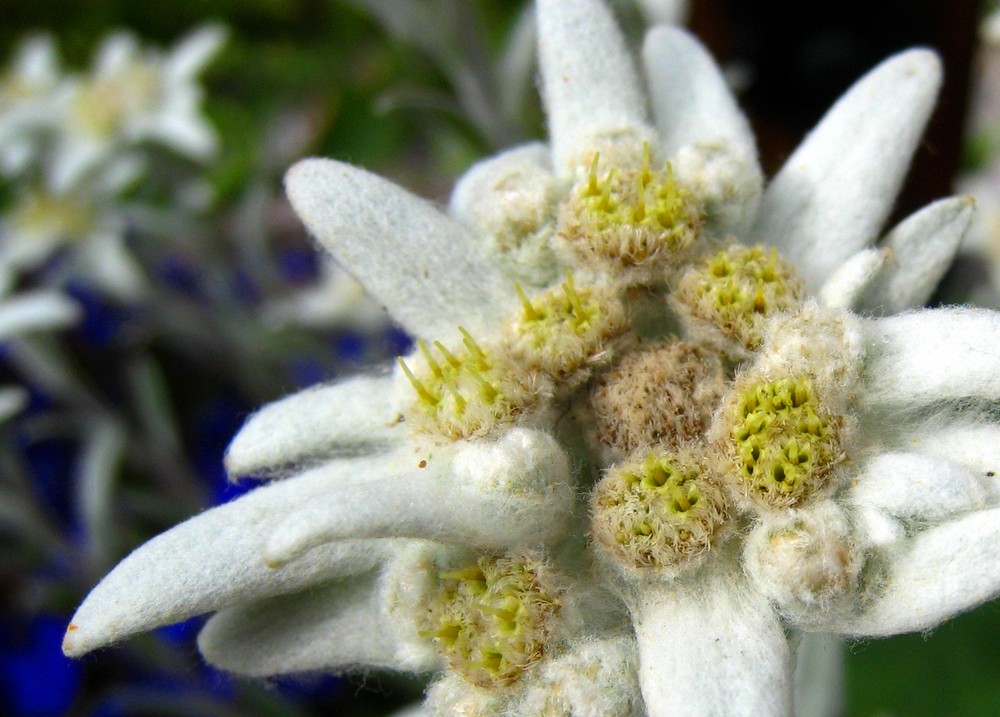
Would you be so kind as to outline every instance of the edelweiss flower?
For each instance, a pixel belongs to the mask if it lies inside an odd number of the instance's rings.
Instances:
[[[215,152],[217,141],[214,131],[199,111],[203,92],[195,79],[224,42],[225,33],[220,27],[208,26],[195,31],[183,39],[165,56],[151,52],[141,53],[136,38],[129,33],[118,33],[105,40],[99,48],[91,77],[68,79],[59,92],[60,121],[48,171],[51,187],[58,191],[68,188],[123,146],[149,140],[161,143],[191,158],[205,160]]]
[[[126,300],[135,298],[142,290],[145,282],[141,269],[125,247],[126,217],[115,197],[134,180],[136,167],[131,162],[116,162],[72,189],[56,193],[41,186],[21,193],[0,221],[0,270],[14,273],[39,268],[60,248],[67,247],[76,274],[84,276],[112,295]]]
[[[20,172],[33,160],[38,148],[38,137],[34,135],[39,127],[49,127],[55,108],[53,96],[59,81],[58,61],[53,40],[47,36],[31,37],[19,46],[8,70],[0,78],[0,170],[5,174],[14,174]]]
[[[1000,319],[990,312],[956,309],[862,319],[850,307],[892,314],[923,303],[947,264],[971,216],[967,199],[940,201],[902,223],[873,248],[930,110],[939,80],[938,60],[929,51],[909,51],[886,62],[849,90],[764,191],[749,127],[704,48],[681,30],[659,27],[647,36],[644,58],[655,123],[648,121],[640,82],[611,17],[600,0],[538,2],[541,69],[552,144],[521,147],[476,165],[457,185],[448,216],[382,179],[332,160],[306,160],[287,175],[288,196],[309,228],[419,342],[394,376],[367,376],[308,390],[263,408],[239,432],[226,455],[229,473],[277,478],[245,497],[192,519],[138,549],[97,586],[73,618],[63,648],[74,656],[155,626],[217,609],[198,640],[204,655],[226,669],[253,675],[373,667],[445,671],[429,689],[422,715],[783,715],[792,712],[793,653],[786,629],[861,637],[923,630],[1000,593],[1000,566],[991,559],[997,530],[996,352]]]

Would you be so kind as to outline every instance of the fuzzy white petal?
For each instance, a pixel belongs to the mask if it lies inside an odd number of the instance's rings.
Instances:
[[[383,480],[338,486],[282,522],[268,539],[265,556],[271,564],[282,564],[317,546],[344,539],[396,537],[421,538],[499,549],[533,546],[561,536],[574,499],[567,458],[555,440],[544,432],[514,428],[494,443],[480,441],[459,447],[452,456],[443,448],[425,456],[404,454]]]
[[[644,59],[654,114],[661,141],[661,153],[672,160],[677,178],[709,203],[708,214],[717,224],[720,231],[738,231],[756,209],[763,183],[763,176],[757,160],[757,152],[753,133],[714,61],[701,43],[680,28],[660,26],[647,33],[644,48]]]
[[[882,246],[892,252],[892,258],[885,269],[864,294],[858,308],[892,314],[921,306],[927,302],[949,266],[974,215],[975,202],[969,197],[954,197],[933,203],[903,221],[886,236]]]
[[[77,478],[76,494],[78,509],[85,534],[86,548],[93,565],[106,570],[112,554],[113,538],[116,528],[112,507],[114,498],[114,484],[127,444],[127,434],[125,428],[112,418],[98,418],[90,428],[84,441]]]
[[[385,622],[378,573],[370,574],[225,609],[211,618],[198,636],[198,648],[209,662],[227,671],[256,677],[311,671],[341,672],[354,668],[386,668],[423,672],[438,666],[432,651],[425,653],[431,658],[422,663],[404,660],[392,630]]]
[[[202,161],[212,158],[218,152],[218,137],[211,125],[191,110],[185,113],[166,113],[157,117],[148,127],[137,129],[137,135],[156,140],[191,158]]]
[[[164,66],[164,74],[169,80],[178,81],[190,81],[207,65],[218,52],[226,40],[227,32],[225,28],[219,25],[206,25],[195,30],[180,40],[172,50]]]
[[[555,173],[560,176],[571,175],[588,164],[595,149],[604,151],[605,141],[620,137],[641,142],[648,134],[644,97],[636,70],[624,41],[609,10],[601,0],[540,0],[536,3],[539,34],[539,57],[543,100],[547,113]]]
[[[789,647],[781,624],[767,600],[749,586],[736,561],[722,556],[698,575],[673,583],[645,586],[636,598],[632,608],[640,658],[640,680],[648,714],[652,717],[714,717],[720,715],[731,717],[786,716],[791,714],[793,665]]]
[[[86,242],[79,245],[74,257],[83,275],[109,294],[122,301],[131,302],[141,296],[147,286],[142,267],[126,247],[122,236],[113,231],[98,231],[91,235]]]
[[[851,637],[884,636],[930,629],[944,621],[1000,595],[1000,562],[997,558],[997,547],[1000,542],[1000,507],[969,514],[919,533],[890,556],[884,588],[865,611],[851,618],[834,618],[823,628]]]
[[[1000,398],[1000,314],[981,309],[951,308],[916,312],[861,322],[867,350],[864,367],[866,385],[859,398],[863,406],[869,409],[880,407],[910,407],[942,401],[975,398],[993,400]]]
[[[516,308],[517,297],[510,282],[486,256],[469,233],[425,201],[379,177],[349,165],[326,159],[312,159],[299,162],[286,174],[286,189],[291,203],[310,231],[321,241],[328,251],[380,301],[406,330],[417,336],[448,341],[461,337],[456,326],[464,323],[472,332],[496,325]]]
[[[330,457],[359,455],[386,450],[401,441],[407,431],[395,420],[393,379],[389,375],[356,377],[332,384],[310,388],[267,405],[249,418],[233,439],[226,452],[225,464],[230,477],[281,475]]]
[[[889,254],[885,249],[867,248],[858,252],[843,263],[824,283],[818,294],[818,298],[821,304],[829,308],[846,309],[853,308],[885,265]]]
[[[897,444],[901,449],[924,454],[960,464],[981,476],[990,495],[1000,493],[1000,426],[993,422],[977,422],[966,419],[958,420],[951,416],[940,416],[921,421],[901,424],[906,433]]]
[[[992,484],[997,482],[972,471],[959,463],[914,453],[883,453],[868,460],[854,480],[846,498],[851,504],[880,510],[895,518],[911,521],[937,521],[994,504],[1000,495]]]
[[[934,52],[913,49],[885,61],[856,83],[834,106],[790,158],[766,190],[752,234],[753,242],[775,245],[798,269],[810,290],[816,291],[840,264],[875,238],[889,213],[934,104],[941,77],[941,64]]]
[[[62,646],[68,656],[78,656],[131,635],[217,609],[248,598],[261,598],[287,592],[328,579],[367,570],[378,561],[385,544],[355,541],[326,546],[314,552],[307,561],[294,562],[279,569],[268,568],[262,558],[264,537],[280,520],[329,491],[332,484],[369,475],[384,476],[385,461],[371,458],[333,463],[288,480],[264,486],[239,499],[203,513],[154,538],[133,552],[96,586],[76,612]]]
[[[80,319],[81,312],[77,304],[69,298],[55,291],[43,290],[29,291],[0,302],[0,339],[6,339],[30,331],[59,328],[71,325]]]

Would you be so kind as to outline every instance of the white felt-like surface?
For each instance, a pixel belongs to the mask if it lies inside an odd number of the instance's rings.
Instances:
[[[864,369],[865,387],[859,394],[860,408],[915,408],[923,404],[967,398],[994,400],[1000,397],[1000,314],[987,310],[968,308],[949,308],[920,311],[861,322],[867,349]]]
[[[907,218],[889,233],[881,245],[892,253],[885,268],[861,298],[858,308],[887,314],[892,314],[922,306],[927,302],[951,263],[964,235],[972,220],[975,206],[970,197],[951,197],[931,204]]]
[[[661,142],[661,155],[672,160],[677,177],[704,197],[726,206],[711,206],[711,213],[725,216],[718,229],[737,232],[752,217],[760,197],[763,181],[753,133],[715,62],[698,40],[679,28],[661,26],[653,29],[646,36],[643,55],[653,112]]]
[[[208,621],[198,638],[199,650],[210,663],[228,671],[259,677],[310,671],[341,672],[353,668],[385,668],[414,671],[425,671],[438,666],[432,649],[424,653],[427,658],[423,663],[401,660],[398,644],[384,620],[377,573],[369,573],[292,593],[230,607],[218,613]]]
[[[339,455],[348,456],[382,452],[405,440],[407,428],[397,422],[394,410],[394,382],[390,375],[353,377],[343,381],[310,388],[265,406],[249,417],[233,439],[226,451],[225,466],[231,478],[282,475],[298,466],[318,463],[324,459]]]
[[[276,525],[268,538],[265,554],[268,561],[277,565],[293,559],[317,546],[344,539],[399,537],[427,539],[491,549],[531,548],[549,542],[562,535],[573,506],[574,493],[565,454],[551,435],[538,431],[514,428],[494,443],[481,441],[462,446],[451,456],[443,448],[428,458],[415,455],[409,464],[400,464],[394,473],[383,480],[334,487]],[[426,460],[426,467],[418,468],[418,459]]]
[[[811,292],[816,292],[837,267],[875,238],[889,213],[933,106],[941,78],[940,60],[928,50],[911,50],[888,59],[855,84],[830,110],[778,173],[766,190],[751,236],[752,242],[774,245],[799,271]]]
[[[945,459],[914,453],[884,453],[867,460],[862,467],[847,495],[848,502],[853,505],[878,509],[893,517],[905,520],[938,521],[987,507],[999,497],[997,487],[998,479],[975,473],[963,465]]]
[[[833,616],[821,629],[852,637],[885,636],[929,629],[954,616],[978,606],[1000,594],[1000,507],[974,512],[926,530],[900,545],[892,556],[885,588],[866,611],[851,617]]]
[[[326,159],[307,159],[293,166],[286,175],[286,190],[291,203],[312,234],[368,290],[411,335],[450,342],[462,338],[456,327],[461,324],[477,335],[498,325],[517,305],[517,294],[503,272],[491,262],[467,231],[428,202],[375,175],[346,164]]]
[[[59,328],[74,324],[81,316],[80,308],[74,301],[58,292],[49,290],[35,290],[10,297],[0,301],[0,341],[29,331]]]
[[[838,267],[824,283],[817,296],[822,305],[831,308],[850,310],[857,304],[860,298],[885,265],[888,258],[888,252],[878,248],[865,248],[855,254]]]
[[[347,480],[378,479],[387,473],[390,458],[370,458],[335,462],[290,479],[266,485],[232,502],[204,512],[145,543],[126,558],[94,588],[75,613],[62,647],[68,656],[77,656],[134,634],[242,601],[280,594],[341,575],[354,574],[368,569],[380,560],[384,544],[370,541],[347,541],[312,552],[308,560],[293,562],[279,569],[266,567],[263,555],[263,542],[274,526],[328,492],[334,484]]]
[[[559,176],[571,176],[590,160],[589,154],[595,150],[594,138],[645,129],[647,125],[645,102],[636,70],[623,39],[608,8],[599,0],[540,0],[536,3],[539,38],[539,56],[542,96],[548,119],[554,171]]]
[[[728,717],[791,717],[793,658],[781,625],[770,603],[748,584],[735,560],[721,556],[696,577],[674,583],[645,585],[632,606],[640,660],[640,683],[649,717],[717,717],[722,714]]]

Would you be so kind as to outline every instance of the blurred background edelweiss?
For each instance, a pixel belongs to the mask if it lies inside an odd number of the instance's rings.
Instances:
[[[111,0],[67,4],[62,0],[38,0],[5,8],[0,36],[0,298],[0,715],[387,715],[418,698],[424,685],[398,676],[370,674],[364,680],[317,677],[266,683],[234,679],[203,664],[192,643],[201,621],[164,629],[76,662],[61,656],[60,640],[71,611],[108,568],[143,541],[196,512],[241,493],[222,472],[222,450],[250,410],[295,389],[341,376],[405,352],[410,342],[347,274],[319,257],[281,194],[281,175],[294,160],[310,154],[341,158],[393,179],[421,195],[444,201],[453,179],[475,159],[544,132],[535,89],[534,35],[530,4],[508,0],[180,0],[168,5]],[[899,48],[929,44],[944,57],[947,83],[897,211],[899,218],[956,187],[977,197],[980,219],[934,302],[1000,306],[1000,13],[972,0],[895,0],[822,4],[736,0],[617,0],[618,17],[636,44],[650,23],[684,23],[703,39],[724,66],[755,126],[765,169],[773,172],[834,99],[863,72]],[[917,636],[847,646],[844,715],[999,715],[1000,617],[991,605],[939,628],[930,643]]]

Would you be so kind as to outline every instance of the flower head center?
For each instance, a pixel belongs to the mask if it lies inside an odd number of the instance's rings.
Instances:
[[[662,266],[676,265],[693,245],[704,221],[701,208],[694,195],[677,182],[669,162],[660,170],[652,170],[649,147],[645,144],[643,165],[636,169],[621,169],[613,167],[601,172],[599,153],[595,153],[588,175],[574,187],[562,213],[560,233],[573,254],[584,260],[595,261],[605,266],[632,267],[647,264]]]
[[[680,569],[708,550],[727,519],[727,513],[721,489],[707,478],[702,460],[688,452],[651,453],[644,461],[630,463],[610,470],[598,485],[594,495],[592,515],[594,537],[599,546],[616,560],[629,567]]]
[[[775,249],[768,250],[759,245],[750,247],[733,245],[688,268],[679,281],[671,298],[681,315],[701,325],[707,325],[744,350],[756,350],[762,339],[762,331],[765,320],[775,313],[795,308],[803,299],[804,289],[791,266],[780,257]]]
[[[545,566],[537,559],[527,556],[511,557],[481,557],[476,561],[439,574],[438,590],[430,601],[422,634],[432,638],[451,666],[466,680],[481,687],[494,687],[511,684],[520,678],[525,669],[543,656],[553,621],[561,606],[556,592],[548,583]]]
[[[823,485],[823,480],[839,457],[840,417],[831,414],[820,402],[808,377],[751,383],[743,387],[730,410],[732,423],[730,432],[738,482],[749,497],[767,507],[798,506]]]

